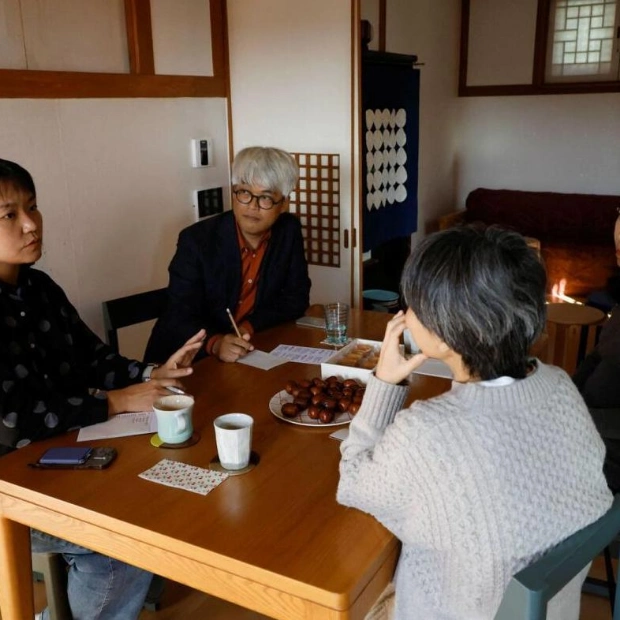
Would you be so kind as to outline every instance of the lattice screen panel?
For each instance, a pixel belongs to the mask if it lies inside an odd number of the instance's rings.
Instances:
[[[617,38],[616,26],[619,22],[616,15],[619,8],[616,0],[556,0],[555,9],[551,24],[553,41],[552,68],[552,76],[608,75],[612,73],[613,79],[617,79],[612,70]]]
[[[292,153],[300,169],[300,178],[290,200],[290,211],[298,216],[301,222],[307,261],[310,265],[340,267],[340,191],[339,154]]]

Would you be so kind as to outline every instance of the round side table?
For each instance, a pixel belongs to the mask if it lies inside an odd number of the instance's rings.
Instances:
[[[570,375],[574,373],[581,358],[588,354],[594,347],[596,343],[597,327],[605,322],[607,318],[606,314],[597,308],[578,304],[564,303],[548,303],[547,308],[547,331],[549,338],[549,362],[560,367]]]

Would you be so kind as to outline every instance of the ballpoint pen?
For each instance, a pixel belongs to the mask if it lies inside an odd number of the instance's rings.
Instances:
[[[236,333],[239,338],[243,338],[240,332],[232,314],[229,308],[225,308],[228,315],[232,325]]]

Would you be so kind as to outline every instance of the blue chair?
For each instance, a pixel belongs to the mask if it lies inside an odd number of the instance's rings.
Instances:
[[[537,561],[512,577],[494,620],[545,620],[548,602],[558,592],[606,547],[612,543],[620,531],[620,494],[617,494],[609,511],[596,522],[577,532],[547,552]],[[620,598],[615,594],[614,611],[613,616],[614,620],[620,620]]]

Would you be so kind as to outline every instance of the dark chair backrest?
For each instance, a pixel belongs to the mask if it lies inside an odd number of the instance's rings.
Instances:
[[[108,344],[119,352],[118,334],[116,330],[132,325],[158,318],[164,309],[166,302],[166,288],[162,288],[102,302],[105,329]]]
[[[545,553],[540,559],[513,576],[508,586],[494,620],[545,620],[549,600],[575,577],[591,561],[607,546],[614,540],[620,531],[620,495],[616,495],[609,511],[594,523],[580,530]],[[620,600],[616,595],[614,619],[620,618]]]

